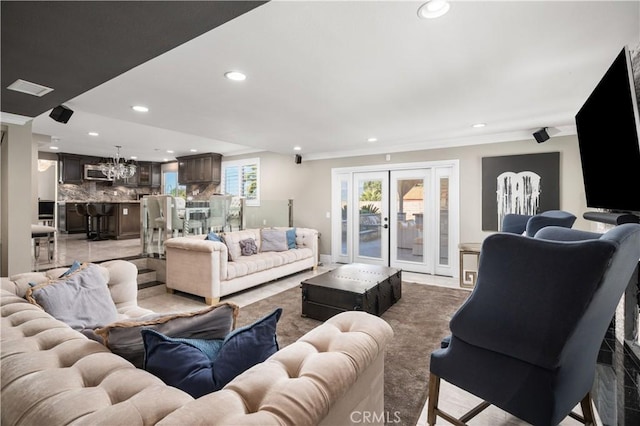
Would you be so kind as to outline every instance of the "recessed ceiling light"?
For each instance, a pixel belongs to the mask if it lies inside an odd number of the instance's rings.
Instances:
[[[130,159],[134,159],[133,160],[137,159],[137,156],[130,156]]]
[[[172,150],[167,150],[166,152],[171,154],[175,152]]]
[[[167,158],[163,158],[163,162],[165,162],[169,161]]]
[[[139,105],[136,105],[132,106],[132,108],[134,111],[141,112],[148,112],[149,110],[149,108],[144,106]]]
[[[7,86],[7,89],[40,97],[54,90],[54,89],[35,83],[20,79]]]
[[[92,131],[87,133],[89,134],[87,135],[94,136],[99,136],[99,133],[97,132]]]
[[[224,74],[226,78],[231,80],[238,81],[242,81],[246,79],[246,75],[244,73],[237,71],[229,71]]]
[[[49,149],[53,150],[57,150],[60,148],[56,146],[50,146]]]
[[[486,123],[477,123],[472,125],[473,128],[481,128],[486,126]]]
[[[367,142],[374,143],[372,142],[377,142],[378,140],[378,139],[374,137],[371,137],[367,139]]]
[[[442,16],[449,11],[450,7],[448,0],[430,0],[419,7],[418,12],[418,16],[421,18],[437,18]]]
[[[197,149],[190,149],[190,152],[197,152]]]
[[[299,146],[295,146],[293,149],[296,151],[301,151],[302,148]]]

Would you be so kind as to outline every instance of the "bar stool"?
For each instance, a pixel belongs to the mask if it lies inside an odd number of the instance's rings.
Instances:
[[[86,204],[84,204],[76,203],[75,206],[77,214],[83,217],[84,217],[86,233],[87,239],[88,239],[92,238],[91,233],[91,224],[90,217],[87,211],[87,207]]]
[[[102,236],[101,232],[104,228],[104,224],[103,220],[105,220],[107,225],[107,233],[108,231],[108,218],[111,214],[111,205],[106,206],[103,204],[97,204],[91,203],[87,205],[87,212],[91,218],[95,218],[96,222],[96,236],[91,240],[96,241],[100,241],[108,239]]]

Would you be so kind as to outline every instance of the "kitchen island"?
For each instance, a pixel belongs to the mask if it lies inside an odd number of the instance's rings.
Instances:
[[[119,239],[139,238],[141,225],[140,208],[140,201],[135,200],[113,201],[85,200],[71,200],[58,203],[58,228],[60,232],[69,233],[87,233],[87,225],[86,218],[77,211],[76,204],[99,204],[99,211],[109,212],[108,216],[105,216],[105,223],[101,232],[104,237]],[[94,230],[96,223],[94,218],[91,222]]]

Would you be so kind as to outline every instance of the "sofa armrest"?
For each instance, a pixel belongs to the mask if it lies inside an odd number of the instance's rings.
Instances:
[[[314,262],[313,268],[317,267],[318,257],[319,233],[316,229],[306,228],[296,228],[296,243],[298,247],[304,247],[312,249]]]
[[[356,401],[351,401],[354,405],[382,416],[384,411],[383,392],[384,387],[383,374],[384,350],[393,335],[392,327],[380,318],[363,312],[351,311],[338,314],[303,336],[296,342],[280,350],[264,362],[253,367],[237,377],[221,390],[204,396],[186,404],[163,419],[159,424],[163,425],[186,424],[220,424],[303,425],[320,424],[327,416],[336,421],[340,418],[343,424],[349,422],[349,410],[342,410],[341,417],[335,417],[334,408],[347,398],[366,401],[364,406]],[[366,386],[367,391],[362,391],[361,386]],[[377,379],[372,380],[372,371]],[[357,387],[358,392],[350,392]],[[372,394],[379,397],[371,398]]]
[[[166,258],[166,285],[168,289],[173,289],[212,299],[219,299],[221,295],[220,283],[227,276],[228,258],[228,249],[224,243],[215,241],[185,237],[170,238],[165,242]]]

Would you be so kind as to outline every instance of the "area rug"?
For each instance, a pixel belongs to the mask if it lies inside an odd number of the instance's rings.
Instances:
[[[440,347],[440,340],[449,334],[448,324],[452,315],[469,296],[470,291],[402,282],[402,298],[381,316],[389,323],[394,331],[394,337],[387,349],[385,361],[385,410],[388,419],[396,425],[415,425],[427,398],[430,353]],[[277,326],[277,336],[280,347],[284,347],[292,343],[304,334],[322,323],[310,318],[301,317],[301,289],[296,287],[241,308],[238,319],[238,326],[249,324],[279,307],[283,308],[283,314]]]

